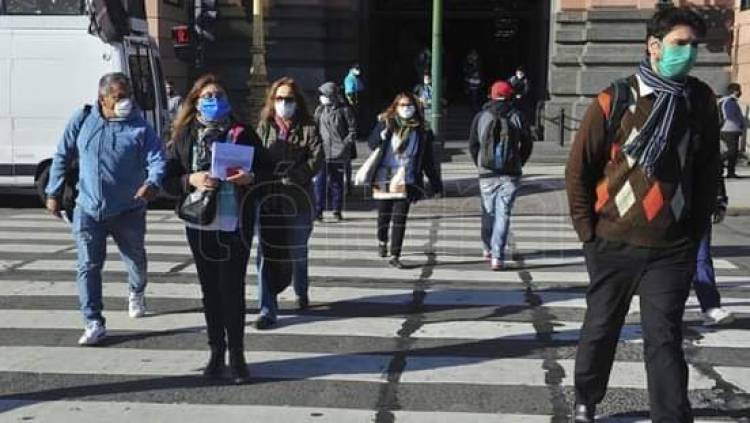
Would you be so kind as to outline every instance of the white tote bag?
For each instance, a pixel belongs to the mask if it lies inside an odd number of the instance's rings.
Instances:
[[[374,149],[356,173],[354,180],[354,184],[358,186],[362,186],[371,184],[375,173],[382,159],[383,151],[381,147]]]

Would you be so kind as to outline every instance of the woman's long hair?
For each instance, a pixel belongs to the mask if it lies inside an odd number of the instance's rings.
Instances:
[[[173,128],[170,142],[174,142],[179,139],[180,135],[189,127],[192,121],[196,118],[197,113],[197,105],[200,95],[204,88],[210,85],[215,85],[225,91],[221,82],[216,75],[210,73],[204,75],[197,79],[181,104],[179,111],[173,123]]]
[[[402,99],[406,98],[410,100],[415,109],[414,119],[416,119],[419,123],[420,127],[424,127],[424,119],[416,98],[412,93],[404,91],[396,95],[392,102],[378,117],[378,119],[384,122],[389,123],[394,121],[398,115],[397,110],[398,104]]]
[[[287,77],[282,77],[274,82],[267,91],[265,102],[260,114],[260,122],[273,122],[276,116],[275,107],[275,98],[277,90],[282,86],[286,86],[290,87],[296,102],[296,109],[294,121],[304,125],[308,125],[313,123],[313,119],[308,108],[304,95],[299,86],[294,79]]]

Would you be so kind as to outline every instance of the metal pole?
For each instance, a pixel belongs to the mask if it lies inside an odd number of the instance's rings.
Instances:
[[[268,79],[266,62],[265,57],[266,52],[265,45],[264,10],[263,0],[253,0],[253,28],[252,65],[248,85],[249,91],[249,122],[255,123],[263,104],[266,90],[268,86]]]
[[[435,136],[434,150],[434,157],[437,158],[436,165],[439,175],[441,166],[443,145],[442,129],[441,124],[443,112],[443,5],[443,0],[433,0],[432,45],[432,67],[431,71],[432,81],[432,109],[431,126]]]
[[[561,147],[564,146],[565,134],[565,109],[561,107],[560,111],[559,124],[560,125],[559,130],[559,142]]]

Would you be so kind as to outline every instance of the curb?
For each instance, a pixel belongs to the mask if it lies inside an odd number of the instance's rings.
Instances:
[[[728,207],[727,212],[727,216],[750,216],[750,207]]]

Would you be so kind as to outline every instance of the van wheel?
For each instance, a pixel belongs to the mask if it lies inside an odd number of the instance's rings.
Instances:
[[[45,163],[43,170],[39,172],[37,177],[35,180],[35,188],[39,199],[42,206],[46,206],[46,195],[45,190],[49,179],[50,165]]]

